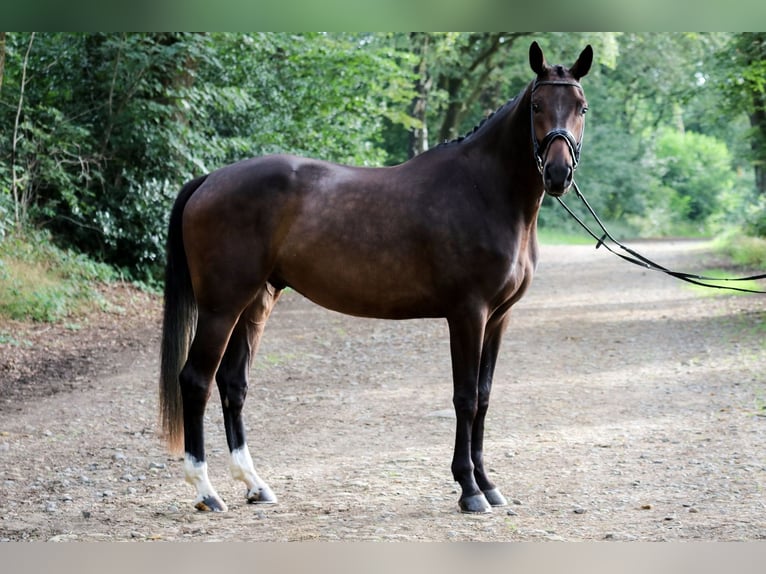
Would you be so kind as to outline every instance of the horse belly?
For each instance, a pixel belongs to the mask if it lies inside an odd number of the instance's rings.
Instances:
[[[400,258],[370,253],[361,257],[355,252],[338,253],[334,249],[324,252],[320,249],[314,249],[309,252],[288,254],[282,256],[275,272],[279,279],[312,301],[326,308],[346,314],[375,318],[398,319],[443,316],[443,302],[437,287],[433,285],[426,264],[418,265],[415,257]]]

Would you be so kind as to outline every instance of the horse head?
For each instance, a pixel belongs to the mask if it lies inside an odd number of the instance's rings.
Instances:
[[[588,106],[579,80],[587,74],[592,64],[593,52],[590,44],[583,50],[575,63],[568,69],[559,65],[548,65],[538,42],[532,42],[529,53],[530,66],[537,76],[531,87],[530,115],[531,119],[531,135],[537,168],[542,176],[545,191],[555,197],[564,195],[572,184],[574,172],[578,165],[585,124],[585,116]]]

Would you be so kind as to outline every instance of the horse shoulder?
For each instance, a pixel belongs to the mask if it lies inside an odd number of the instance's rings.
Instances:
[[[504,245],[503,260],[503,266],[497,265],[503,272],[502,280],[499,282],[496,294],[491,299],[495,308],[508,308],[522,298],[531,284],[537,267],[538,251],[536,232],[534,227],[512,231],[508,237],[509,241]]]

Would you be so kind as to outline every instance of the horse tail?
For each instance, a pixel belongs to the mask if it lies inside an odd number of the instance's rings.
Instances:
[[[183,423],[183,408],[179,377],[180,372],[186,360],[196,326],[197,316],[197,307],[193,291],[188,264],[183,242],[182,223],[184,208],[195,190],[207,179],[206,175],[185,184],[176,198],[170,216],[166,247],[166,257],[163,322],[162,328],[159,403],[162,432],[171,453],[181,453],[184,446]]]

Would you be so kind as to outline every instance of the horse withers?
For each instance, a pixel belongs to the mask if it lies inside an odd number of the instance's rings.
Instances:
[[[249,370],[267,320],[283,289],[289,287],[323,307],[351,315],[386,319],[445,318],[449,328],[456,427],[452,474],[462,489],[458,505],[463,512],[486,512],[507,502],[485,471],[483,433],[496,360],[511,308],[530,286],[538,258],[536,219],[545,193],[559,197],[569,189],[579,157],[587,105],[579,80],[588,73],[594,53],[588,45],[570,68],[548,65],[537,42],[530,45],[529,62],[536,76],[526,88],[464,137],[436,147],[395,167],[359,168],[288,155],[258,157],[234,163],[185,184],[176,199],[169,221],[162,343],[160,406],[163,429],[172,451],[184,451],[185,479],[196,488],[196,509],[222,512],[227,507],[208,480],[202,418],[215,381],[220,392],[232,475],[245,483],[249,503],[274,504],[277,496],[256,473],[246,441],[241,411],[247,394]]]

